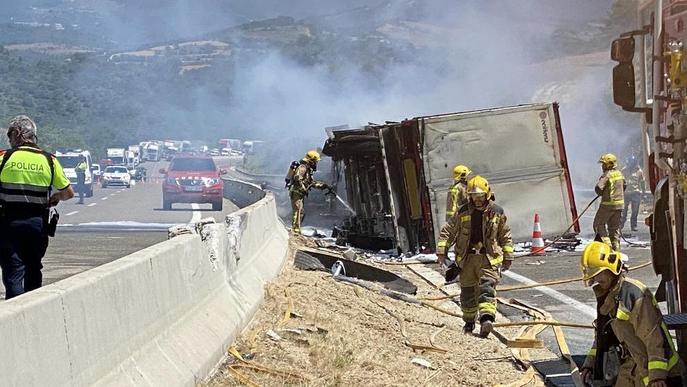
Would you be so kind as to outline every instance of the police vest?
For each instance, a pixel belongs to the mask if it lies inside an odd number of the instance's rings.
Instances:
[[[19,147],[5,152],[2,156],[2,161],[0,165],[0,201],[5,209],[11,209],[44,210],[48,208],[51,187],[54,181],[55,171],[53,156],[49,153],[33,147]]]

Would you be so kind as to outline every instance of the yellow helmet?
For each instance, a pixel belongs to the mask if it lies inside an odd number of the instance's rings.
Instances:
[[[309,162],[319,162],[321,158],[319,153],[317,151],[314,150],[308,151],[303,159]]]
[[[481,193],[487,194],[487,198],[490,198],[491,192],[490,186],[487,180],[480,175],[476,175],[470,179],[467,183],[467,193],[470,194],[483,194]]]
[[[458,165],[454,167],[453,172],[454,180],[458,181],[459,180],[466,178],[471,172],[471,171],[467,166],[463,165]]]
[[[614,167],[617,165],[617,158],[614,154],[610,153],[605,154],[600,157],[599,162],[605,166]]]
[[[604,270],[608,270],[616,275],[620,275],[623,265],[623,261],[627,261],[627,256],[617,251],[613,251],[609,245],[603,242],[593,241],[586,246],[582,255],[580,263],[583,275],[583,279],[588,286],[591,279]]]

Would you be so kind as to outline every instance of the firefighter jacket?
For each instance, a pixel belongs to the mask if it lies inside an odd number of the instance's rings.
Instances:
[[[471,253],[486,254],[493,267],[502,263],[504,259],[511,260],[513,251],[511,229],[507,222],[507,218],[502,208],[490,201],[482,215],[482,246],[470,246],[472,227],[472,214],[478,211],[471,203],[461,206],[451,219],[442,228],[437,246],[437,253],[446,254],[451,246],[455,244],[456,263],[459,264],[461,260]]]
[[[311,188],[316,188],[321,189],[325,187],[324,183],[312,180],[314,171],[310,163],[303,161],[298,167],[295,172],[289,190],[290,194],[302,197],[306,196]]]
[[[446,219],[447,221],[454,215],[458,208],[467,203],[466,184],[464,180],[461,180],[456,182],[449,188],[447,197],[446,212]]]
[[[599,179],[594,191],[599,195],[601,195],[601,206],[602,206],[612,209],[617,209],[622,210],[624,207],[624,198],[625,180],[621,172],[616,169],[605,170]]]
[[[626,192],[644,192],[645,188],[645,183],[643,173],[641,169],[637,169],[634,173],[629,174],[626,180]]]
[[[625,353],[625,358],[630,357],[636,364],[636,376],[642,380],[645,385],[657,380],[663,380],[669,377],[678,376],[683,372],[683,365],[677,352],[656,301],[650,290],[640,282],[621,274],[617,284],[607,295],[598,309],[598,313],[610,317],[610,324],[613,331]],[[592,368],[597,354],[597,343],[600,339],[596,336],[593,346],[586,358],[583,368]]]

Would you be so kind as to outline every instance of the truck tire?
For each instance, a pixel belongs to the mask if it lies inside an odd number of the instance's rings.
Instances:
[[[213,211],[221,211],[223,208],[223,202],[221,201],[217,201],[219,202],[214,202],[212,203],[212,207]]]
[[[107,188],[107,184],[103,182],[101,185],[102,188]]]
[[[321,261],[309,254],[303,251],[299,250],[295,253],[294,261],[294,265],[297,269],[304,270],[329,271],[327,269]]]

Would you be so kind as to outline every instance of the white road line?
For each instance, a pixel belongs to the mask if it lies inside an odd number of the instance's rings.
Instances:
[[[104,197],[100,199],[103,200],[101,201],[108,200],[108,197]]]
[[[68,213],[67,212],[66,216],[70,216],[75,214],[79,212],[80,211],[73,211]]]
[[[195,203],[192,203],[191,206],[194,211],[193,212],[192,219],[191,217],[190,223],[195,223],[201,220],[201,212],[197,210],[201,209],[200,208],[199,204]]]
[[[540,286],[535,289],[559,301],[572,307],[594,319],[597,318],[596,309],[572,298],[549,287],[545,286]],[[521,283],[529,285],[539,283],[526,277],[510,271],[504,271],[503,275]]]
[[[91,203],[86,206],[91,207],[92,207],[98,204],[96,203]]]

